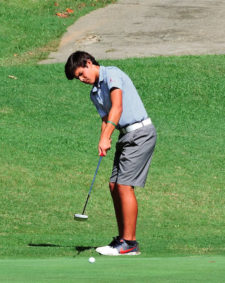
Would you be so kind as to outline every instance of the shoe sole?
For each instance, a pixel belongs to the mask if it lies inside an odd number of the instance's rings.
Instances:
[[[133,252],[122,254],[118,253],[120,254],[105,254],[98,252],[100,255],[111,256],[132,256],[139,255],[142,253],[140,252]]]
[[[140,252],[130,252],[132,253],[118,254],[118,256],[132,256],[139,255],[142,253]]]

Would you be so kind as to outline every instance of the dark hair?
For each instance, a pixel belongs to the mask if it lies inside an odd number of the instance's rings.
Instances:
[[[69,57],[66,64],[65,65],[65,73],[68,80],[70,80],[74,79],[75,75],[74,74],[75,70],[79,67],[85,67],[87,63],[87,60],[89,60],[95,65],[99,66],[99,64],[95,59],[93,56],[86,52],[82,51],[77,51],[73,53],[69,56]]]

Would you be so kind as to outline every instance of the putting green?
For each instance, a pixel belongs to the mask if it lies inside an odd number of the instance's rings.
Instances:
[[[219,256],[197,256],[187,257],[153,258],[129,257],[104,257],[96,256],[96,263],[90,264],[87,258],[83,257],[79,258],[36,259],[0,259],[0,282],[78,282],[167,282],[224,282],[225,278],[225,257]]]

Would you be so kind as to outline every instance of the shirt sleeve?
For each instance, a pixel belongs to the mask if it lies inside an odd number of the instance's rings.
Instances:
[[[117,88],[122,89],[122,79],[118,72],[117,72],[114,70],[110,70],[109,72],[108,70],[107,77],[107,84],[110,91],[113,88]]]

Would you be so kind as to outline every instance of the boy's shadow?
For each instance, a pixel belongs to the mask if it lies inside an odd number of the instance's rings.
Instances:
[[[78,255],[83,252],[87,250],[94,249],[98,248],[97,247],[89,246],[63,246],[54,244],[44,243],[33,244],[35,243],[29,243],[28,246],[31,247],[50,247],[63,248],[67,247],[65,248],[75,248],[75,251],[76,249]]]
[[[83,252],[87,250],[94,249],[94,250],[98,247],[88,246],[76,246],[75,248],[77,252],[78,256],[81,252]]]

